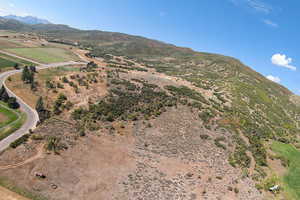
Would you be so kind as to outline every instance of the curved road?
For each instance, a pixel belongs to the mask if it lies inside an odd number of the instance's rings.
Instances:
[[[8,92],[9,96],[16,97],[18,102],[20,106],[21,111],[25,112],[27,116],[26,122],[22,125],[22,127],[4,139],[0,141],[0,152],[4,150],[14,141],[29,132],[30,129],[35,129],[38,121],[39,121],[39,117],[36,111],[36,110],[33,109],[27,104],[19,97],[15,95],[12,91],[7,88],[5,84],[5,80],[10,76],[21,72],[21,70],[13,70],[5,72],[4,72],[0,74],[0,85],[4,85]],[[58,67],[69,65],[84,65],[87,63],[83,62],[79,62],[69,61],[71,62],[56,63],[44,65],[41,65],[37,66],[37,70],[49,68]]]

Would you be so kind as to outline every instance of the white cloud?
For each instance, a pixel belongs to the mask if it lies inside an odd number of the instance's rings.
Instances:
[[[296,67],[291,65],[292,61],[292,60],[293,59],[288,57],[284,54],[276,53],[278,54],[274,54],[271,59],[271,62],[275,65],[282,67],[289,68],[287,69],[294,70],[294,72],[297,68]]]
[[[270,75],[269,75],[267,76],[266,77],[266,78],[274,82],[279,83],[280,83],[281,79],[278,77]]]
[[[278,26],[278,24],[270,20],[266,19],[264,19],[263,22],[264,23],[267,25],[271,26],[272,27],[277,28]]]
[[[249,8],[247,9],[252,9],[258,12],[265,13],[263,14],[268,14],[272,12],[273,11],[273,7],[270,5],[261,0],[228,0],[236,6],[243,6]]]
[[[265,2],[258,0],[246,0],[248,5],[249,6],[259,12],[264,12],[262,13],[269,14],[272,10],[272,6],[265,3]]]
[[[23,8],[18,8],[14,3],[10,2],[5,2],[7,3],[0,4],[0,16],[13,15],[22,16],[26,16],[31,15],[30,13],[25,10],[21,9]],[[0,1],[1,3],[1,0]]]
[[[0,16],[3,16],[8,15],[8,11],[7,13],[6,9],[0,8]]]

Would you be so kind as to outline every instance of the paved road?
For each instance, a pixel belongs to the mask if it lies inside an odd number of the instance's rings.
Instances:
[[[7,88],[5,84],[5,80],[10,76],[14,74],[19,73],[22,71],[20,70],[10,70],[12,71],[7,71],[0,74],[0,85],[2,85],[3,84],[6,88],[9,95],[10,96],[16,97],[20,105],[20,109],[24,112],[26,113],[27,117],[26,121],[21,128],[16,131],[4,139],[0,141],[0,152],[6,149],[10,144],[12,142],[19,138],[25,134],[31,129],[35,129],[36,127],[37,122],[39,121],[39,117],[36,111],[33,109],[27,104],[19,97],[15,95],[12,91]],[[43,69],[57,67],[71,65],[84,65],[87,63],[83,62],[79,62],[69,61],[71,62],[56,63],[44,65],[40,65],[36,67],[38,70]]]

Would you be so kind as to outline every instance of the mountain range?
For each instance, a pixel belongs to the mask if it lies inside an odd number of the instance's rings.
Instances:
[[[22,16],[12,15],[9,15],[2,17],[6,19],[11,19],[16,20],[23,23],[32,25],[37,24],[51,24],[51,22],[49,22],[49,21],[45,19],[41,19],[37,17],[31,16]]]

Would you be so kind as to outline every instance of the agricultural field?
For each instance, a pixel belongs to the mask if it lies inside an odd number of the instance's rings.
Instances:
[[[16,35],[17,33],[13,31],[4,30],[0,30],[0,36],[7,36]]]
[[[34,63],[18,58],[14,57],[4,54],[0,53],[0,59],[7,60],[12,62],[17,63],[20,65],[26,65],[30,66],[31,65],[35,65]]]
[[[55,48],[12,48],[10,49],[6,49],[8,52],[13,53],[19,56],[20,56],[37,61],[37,62],[46,63],[65,62],[65,61],[78,60],[79,58],[71,52],[68,51],[63,49]]]
[[[300,151],[298,150],[293,146],[289,144],[286,144],[278,142],[274,142],[271,147],[273,151],[277,153],[277,155],[287,166],[287,170],[286,174],[282,177],[282,180],[284,184],[284,190],[287,194],[288,195],[288,199],[299,199],[300,197],[300,189],[299,191],[300,185]]]
[[[0,69],[3,68],[12,67],[17,63],[12,61],[11,61],[0,57]]]
[[[17,48],[24,47],[24,45],[23,45],[19,42],[11,40],[11,39],[4,38],[0,38],[0,49],[11,48]]]

